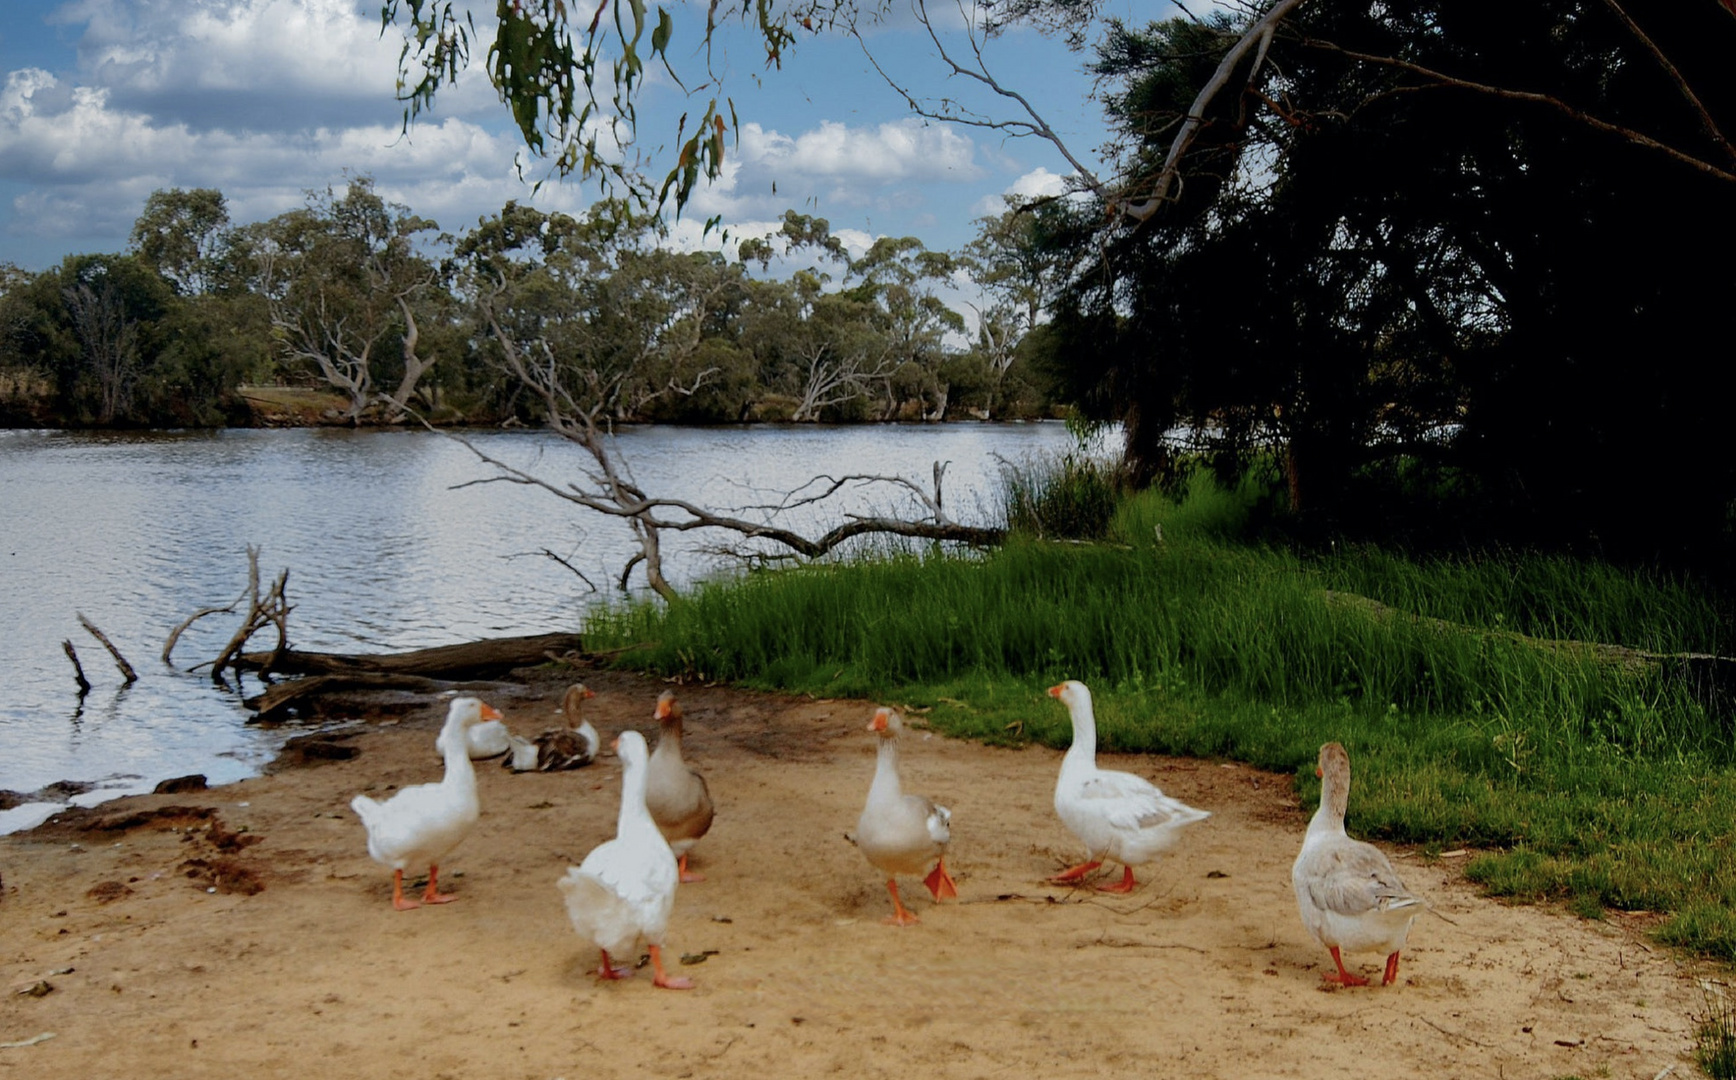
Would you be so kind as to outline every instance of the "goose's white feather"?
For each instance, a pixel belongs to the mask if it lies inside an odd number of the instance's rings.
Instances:
[[[414,869],[436,863],[462,841],[479,819],[480,807],[474,771],[468,755],[462,749],[466,730],[482,720],[488,707],[472,696],[452,700],[439,742],[445,755],[445,775],[441,781],[403,788],[383,802],[358,794],[350,804],[365,826],[370,857],[383,865],[397,870]]]
[[[1144,863],[1175,844],[1184,830],[1211,815],[1164,794],[1157,786],[1132,773],[1098,768],[1095,757],[1096,739],[1094,711],[1089,690],[1078,681],[1068,681],[1050,691],[1069,708],[1074,740],[1062,762],[1054,797],[1055,810],[1065,825],[1086,845],[1089,860],[1112,859],[1129,866]]]
[[[640,939],[661,946],[679,880],[675,856],[650,817],[644,799],[648,755],[642,735],[628,730],[619,737],[617,752],[623,764],[622,799],[616,837],[599,845],[557,882],[575,932],[604,951],[626,958]]]
[[[1344,827],[1350,784],[1349,757],[1338,743],[1322,746],[1319,762],[1323,781],[1321,801],[1292,869],[1292,883],[1303,925],[1320,944],[1354,952],[1376,951],[1389,955],[1402,950],[1415,917],[1423,910],[1422,901],[1408,891],[1387,856],[1371,844],[1348,837]]]

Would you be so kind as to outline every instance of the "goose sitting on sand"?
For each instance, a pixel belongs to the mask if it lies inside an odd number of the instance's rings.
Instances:
[[[1340,951],[1378,951],[1387,955],[1383,986],[1396,981],[1399,956],[1413,922],[1425,905],[1406,888],[1385,854],[1371,844],[1349,838],[1344,828],[1350,785],[1350,765],[1346,748],[1335,742],[1321,746],[1316,771],[1323,781],[1319,808],[1310,822],[1302,848],[1292,867],[1292,883],[1302,921],[1309,934],[1329,949],[1338,971],[1323,974],[1324,980],[1346,986],[1366,986],[1368,980],[1345,970]]]
[[[444,904],[457,898],[437,891],[438,861],[465,839],[480,816],[475,773],[466,749],[466,733],[481,721],[501,719],[501,713],[472,696],[453,699],[439,740],[445,759],[445,774],[441,781],[402,788],[384,803],[360,794],[350,804],[365,825],[369,855],[378,863],[393,868],[393,906],[400,911],[421,906],[403,896],[402,882],[405,868],[430,867],[422,903]]]
[[[656,986],[671,989],[691,989],[691,980],[666,975],[661,958],[661,948],[679,878],[675,857],[645,807],[648,755],[643,735],[626,730],[615,741],[615,748],[623,766],[621,803],[616,836],[593,849],[578,867],[573,867],[557,882],[575,932],[598,947],[601,955],[600,978],[611,980],[632,976],[632,967],[616,967],[610,957],[631,957],[640,938],[648,943]]]
[[[1100,769],[1096,764],[1096,730],[1091,694],[1081,682],[1069,681],[1050,688],[1047,692],[1068,707],[1073,729],[1073,741],[1062,762],[1054,798],[1057,815],[1087,847],[1087,860],[1048,880],[1055,884],[1077,884],[1109,858],[1123,864],[1125,874],[1119,883],[1098,887],[1104,892],[1128,893],[1135,887],[1133,865],[1145,862],[1174,845],[1183,830],[1211,815],[1168,796],[1144,778],[1126,772]]]
[[[856,829],[855,842],[871,865],[885,874],[895,913],[884,921],[901,927],[920,921],[903,906],[897,890],[896,874],[920,874],[931,859],[937,861],[924,881],[936,901],[958,895],[954,882],[946,872],[943,855],[950,838],[950,811],[924,797],[903,794],[898,769],[897,741],[903,725],[900,716],[890,708],[879,707],[867,729],[878,734],[876,771]]]
[[[714,807],[704,778],[685,763],[682,754],[683,714],[673,692],[665,690],[659,697],[654,716],[661,724],[660,738],[649,762],[646,800],[651,816],[677,857],[681,882],[687,883],[704,881],[703,875],[691,873],[687,870],[688,851],[710,828],[714,814]]]
[[[496,718],[482,721],[464,730],[463,741],[470,760],[484,760],[505,754],[511,749],[515,738],[507,728],[499,713],[494,713]],[[444,755],[446,734],[444,729],[436,740],[435,747],[438,753]]]
[[[503,766],[515,772],[536,771],[557,771],[580,768],[592,764],[601,745],[597,731],[582,715],[583,701],[595,697],[594,693],[581,682],[567,688],[561,709],[567,725],[545,730],[533,740],[515,736],[511,739],[512,753],[502,762]]]

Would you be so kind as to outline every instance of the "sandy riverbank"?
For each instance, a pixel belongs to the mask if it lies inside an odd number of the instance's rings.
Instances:
[[[577,772],[514,775],[479,762],[484,819],[440,875],[459,902],[400,914],[389,908],[390,877],[367,858],[361,826],[346,804],[354,793],[438,779],[436,706],[354,737],[354,759],[312,762],[211,792],[120,799],[87,817],[0,839],[0,984],[15,991],[46,980],[51,992],[0,999],[0,1044],[55,1033],[40,1044],[0,1049],[0,1076],[155,1078],[378,1075],[394,1069],[446,1077],[783,1076],[1083,1076],[1114,1072],[1202,1077],[1452,1076],[1522,1078],[1692,1076],[1693,1019],[1702,1001],[1692,965],[1643,939],[1643,918],[1598,922],[1484,899],[1458,877],[1461,860],[1396,859],[1409,884],[1445,916],[1418,922],[1396,986],[1327,991],[1318,982],[1329,957],[1303,933],[1287,878],[1305,823],[1288,779],[1231,764],[1146,757],[1105,758],[1214,813],[1127,898],[1046,886],[1042,878],[1078,855],[1049,803],[1060,754],[1043,748],[997,749],[910,732],[904,756],[906,786],[952,806],[958,902],[936,909],[915,880],[902,884],[922,924],[891,929],[884,886],[848,841],[874,766],[868,705],[687,686],[688,758],[706,773],[720,810],[693,858],[709,879],[679,892],[667,952],[706,958],[680,970],[699,984],[687,994],[655,990],[647,976],[605,985],[589,975],[597,956],[573,937],[553,881],[614,829],[620,774],[612,758]],[[597,695],[587,714],[607,738],[628,725],[648,732],[659,682],[620,673],[585,672]],[[525,734],[552,723],[566,675],[489,698]],[[1378,976],[1378,957],[1355,957],[1362,972]]]

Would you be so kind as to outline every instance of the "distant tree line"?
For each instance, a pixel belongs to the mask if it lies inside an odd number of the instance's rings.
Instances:
[[[341,397],[336,422],[540,422],[542,406],[513,365],[559,365],[611,383],[609,420],[707,423],[749,420],[844,421],[1035,417],[1053,412],[1058,374],[1023,344],[1041,318],[1045,283],[1021,271],[1022,220],[1013,213],[982,220],[980,234],[963,252],[931,252],[916,238],[882,238],[854,259],[823,219],[788,212],[778,236],[741,241],[732,254],[672,251],[660,222],[605,199],[577,218],[511,203],[457,236],[381,196],[368,176],[353,176],[342,185],[309,192],[304,205],[262,223],[234,225],[218,190],[160,190],[149,196],[124,253],[74,256],[39,274],[0,264],[0,424],[19,426],[216,426],[247,423],[251,413],[237,390],[246,385],[318,386]],[[970,319],[945,299],[953,285],[979,300]],[[787,252],[802,267],[784,279],[763,276]]]

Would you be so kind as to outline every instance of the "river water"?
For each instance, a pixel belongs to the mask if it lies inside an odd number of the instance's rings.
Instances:
[[[578,630],[588,605],[622,597],[614,583],[633,548],[626,528],[535,488],[504,482],[464,444],[430,432],[304,429],[166,433],[0,432],[0,790],[32,792],[59,780],[94,781],[100,786],[72,799],[82,805],[151,788],[163,778],[202,771],[214,785],[251,775],[274,754],[287,732],[248,726],[238,695],[188,667],[214,659],[239,624],[239,614],[202,618],[178,642],[171,667],[158,656],[172,628],[201,608],[228,604],[246,588],[248,544],[260,547],[263,579],[288,568],[291,645],[312,650],[386,652],[498,636]],[[643,489],[725,509],[770,504],[817,473],[903,474],[929,489],[935,461],[945,462],[946,512],[962,522],[986,522],[998,504],[1000,460],[1019,462],[1065,451],[1074,444],[1062,424],[624,428],[617,445]],[[586,461],[576,448],[543,432],[466,432],[475,449],[559,484]],[[705,548],[721,539],[696,533],[669,537],[665,571],[678,586],[728,568]],[[893,493],[851,489],[845,507],[799,509],[790,520],[808,526],[867,509],[914,512]],[[79,626],[79,612],[103,630],[138,671],[139,681],[126,686],[103,648]],[[0,833],[31,826],[59,805],[38,801],[0,812]],[[61,641],[72,641],[94,688],[80,699]]]

